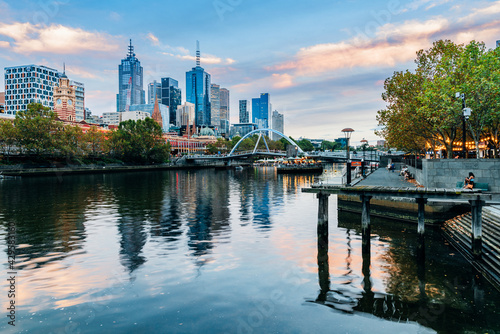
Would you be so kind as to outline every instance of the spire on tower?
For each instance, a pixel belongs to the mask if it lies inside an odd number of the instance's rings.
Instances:
[[[128,57],[135,57],[134,48],[132,44],[131,40],[130,38],[130,43],[128,47],[129,53],[128,52]]]
[[[198,66],[199,67],[201,63],[200,58],[200,49],[199,42],[197,39],[197,43],[196,58],[196,66]]]

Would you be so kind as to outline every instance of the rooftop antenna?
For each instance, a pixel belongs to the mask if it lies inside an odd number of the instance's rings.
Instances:
[[[134,57],[135,56],[134,52],[134,48],[132,44],[131,39],[130,38],[130,43],[128,47],[129,52],[128,56],[130,57]]]
[[[200,61],[200,49],[199,42],[197,39],[197,43],[196,58],[196,63],[197,67],[199,67],[201,62]]]

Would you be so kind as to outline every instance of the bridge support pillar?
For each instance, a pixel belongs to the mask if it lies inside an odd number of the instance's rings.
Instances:
[[[360,199],[362,203],[362,218],[361,216],[362,224],[362,245],[363,251],[365,250],[370,251],[370,237],[371,233],[370,218],[370,201],[372,197],[365,194],[360,195]]]
[[[416,201],[418,205],[418,227],[417,231],[419,236],[423,236],[425,232],[425,204],[427,203],[427,199],[425,198],[417,198]]]
[[[475,200],[469,200],[470,205],[471,203],[471,208],[472,224],[471,228],[472,232],[472,253],[475,258],[480,258],[482,254],[482,207],[486,202],[479,199]]]

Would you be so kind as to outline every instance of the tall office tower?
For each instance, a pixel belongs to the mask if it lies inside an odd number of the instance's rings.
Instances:
[[[53,108],[53,87],[59,83],[58,71],[54,69],[38,65],[24,65],[26,66],[5,67],[5,114],[14,117],[17,111],[27,110],[28,103],[41,103],[43,106]]]
[[[250,117],[248,107],[248,101],[246,100],[239,100],[239,123],[249,123],[250,121]]]
[[[186,101],[195,104],[196,126],[209,126],[211,122],[210,90],[211,78],[210,74],[206,72],[200,65],[200,57],[199,44],[197,41],[196,62],[196,67],[192,68],[192,70],[186,73]]]
[[[225,134],[229,134],[230,114],[230,99],[229,90],[225,88],[220,88],[220,126],[221,132]]]
[[[281,132],[279,133],[284,133],[284,115],[275,110],[272,115],[272,129]],[[274,133],[272,133],[272,140],[278,140],[282,137]]]
[[[191,103],[187,102],[183,104],[178,106],[177,113],[176,126],[180,127],[183,126],[188,126],[188,125],[192,126],[195,118],[195,105]]]
[[[70,86],[74,87],[75,89],[75,121],[78,122],[83,121],[85,118],[85,91],[84,84],[76,81],[70,80],[69,82]]]
[[[162,88],[161,83],[154,80],[153,82],[148,84],[148,99],[147,103],[150,104],[154,104],[155,102],[155,96],[157,99],[161,99],[162,95],[161,88]]]
[[[169,119],[171,124],[175,124],[177,107],[181,104],[181,90],[178,86],[178,81],[168,77],[161,79],[161,99],[160,103],[165,105],[169,107]]]
[[[119,66],[119,76],[118,80],[119,84],[119,92],[117,95],[117,111],[121,112],[126,110],[128,106],[135,104],[145,104],[145,92],[143,88],[143,69],[134,52],[134,48],[130,39],[130,44],[128,48],[129,52],[125,58],[121,60],[121,64]]]
[[[270,95],[267,93],[261,93],[260,98],[252,98],[252,117],[253,123],[259,124],[259,128],[269,128],[270,124],[271,110]]]
[[[249,123],[250,121],[249,113],[248,108],[248,101],[246,100],[239,100],[239,123]]]
[[[219,130],[221,117],[220,116],[220,86],[216,84],[211,84],[211,97],[210,101],[211,105],[211,125],[218,129]]]
[[[59,84],[54,88],[53,97],[55,101],[54,111],[60,119],[68,121],[76,121],[75,107],[76,101],[76,87],[70,85],[70,81],[66,75],[65,70],[59,79]]]
[[[500,47],[500,40],[497,40],[496,43],[496,47]]]

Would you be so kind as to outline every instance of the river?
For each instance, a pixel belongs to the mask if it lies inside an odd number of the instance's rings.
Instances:
[[[260,167],[234,171],[217,171],[211,170],[147,172],[28,178],[0,181],[0,257],[3,264],[1,302],[3,311],[0,332],[53,333],[395,333],[500,333],[500,294],[466,262],[436,231],[428,228],[424,250],[419,250],[415,225],[382,219],[372,219],[371,251],[367,254],[362,252],[359,215],[337,211],[336,196],[330,196],[328,240],[317,239],[317,199],[311,194],[302,193],[301,188],[310,186],[314,179],[313,175],[277,175],[273,168]],[[9,242],[16,242],[16,256],[11,269],[8,262]],[[13,327],[8,316],[12,300],[15,306]],[[11,276],[15,277],[15,297],[7,297],[12,285]]]

